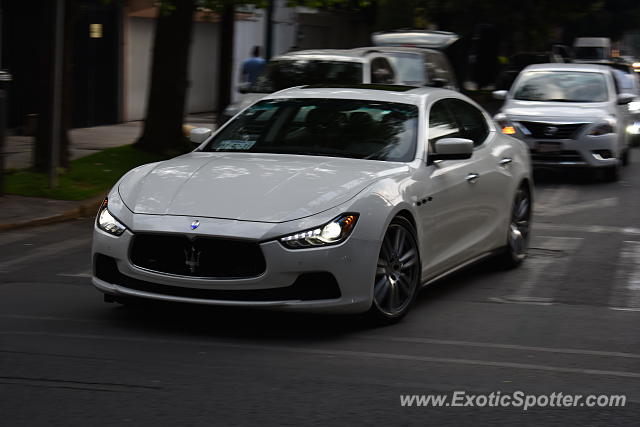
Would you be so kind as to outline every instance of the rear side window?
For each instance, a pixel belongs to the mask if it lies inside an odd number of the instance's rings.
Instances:
[[[460,137],[472,140],[474,142],[474,146],[480,146],[485,140],[489,133],[489,128],[484,115],[481,111],[474,106],[460,99],[448,99],[447,102],[459,125],[460,131]]]
[[[395,81],[395,74],[393,69],[391,65],[387,59],[383,57],[377,57],[372,59],[371,64],[371,82],[375,84],[375,83],[384,84],[393,84]]]
[[[432,152],[434,149],[433,144],[440,139],[445,138],[461,137],[461,132],[458,123],[450,112],[444,100],[440,100],[433,104],[429,113],[429,130],[428,134],[430,149]]]
[[[422,86],[425,82],[425,71],[423,65],[423,60],[421,56],[416,54],[400,52],[394,52],[389,54],[391,59],[396,67],[400,82],[406,85],[413,85]]]
[[[434,85],[434,80],[437,79],[441,81],[443,86],[455,90],[456,84],[455,78],[446,58],[445,59],[441,53],[426,51],[426,59],[425,68],[430,84]]]

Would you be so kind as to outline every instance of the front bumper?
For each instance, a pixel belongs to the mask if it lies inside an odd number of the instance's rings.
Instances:
[[[618,139],[617,134],[613,133],[599,136],[582,135],[574,139],[552,139],[534,138],[518,134],[518,138],[526,142],[530,150],[532,165],[536,167],[607,167],[618,165],[619,152]]]
[[[103,293],[115,296],[146,298],[159,300],[225,306],[261,307],[306,311],[354,313],[366,311],[371,306],[373,282],[380,242],[367,239],[359,234],[357,224],[350,238],[338,245],[307,249],[289,250],[275,240],[261,241],[256,236],[264,235],[273,224],[245,222],[200,217],[200,230],[207,230],[212,234],[184,233],[184,217],[148,215],[134,215],[138,228],[133,232],[129,230],[119,237],[112,236],[95,227],[92,252],[94,263],[92,284]],[[140,268],[132,263],[130,255],[131,245],[134,233],[185,234],[193,236],[247,239],[258,242],[266,263],[266,270],[257,277],[239,278],[204,278],[169,274]],[[115,274],[105,274],[98,269],[96,259],[111,259],[116,270]],[[324,283],[318,283],[318,278],[326,279],[326,288],[333,286],[339,288],[335,293],[330,290],[323,291]],[[316,290],[307,292],[305,286],[314,286]],[[314,277],[313,284],[309,285],[308,277]]]

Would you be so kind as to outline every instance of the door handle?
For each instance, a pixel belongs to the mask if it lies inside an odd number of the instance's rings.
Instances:
[[[469,174],[468,174],[466,178],[465,178],[468,182],[473,184],[476,183],[477,179],[479,178],[479,174],[475,173],[471,173]]]
[[[503,167],[505,167],[511,163],[512,163],[513,159],[511,158],[506,157],[502,159],[501,159],[498,164]]]

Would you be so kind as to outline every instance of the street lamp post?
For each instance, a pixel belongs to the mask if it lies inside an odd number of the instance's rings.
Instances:
[[[60,153],[60,145],[62,98],[62,75],[64,40],[63,41],[64,25],[64,14],[65,0],[57,0],[55,8],[55,18],[53,64],[53,85],[52,108],[51,145],[49,177],[49,188],[55,188],[58,184],[58,169]]]

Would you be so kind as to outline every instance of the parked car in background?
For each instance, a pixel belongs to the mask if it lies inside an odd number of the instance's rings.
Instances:
[[[425,64],[430,64],[432,75],[435,71],[435,78],[449,81],[451,86],[457,87],[466,68],[466,54],[457,41],[461,38],[458,34],[446,31],[412,30],[401,29],[395,30],[372,33],[372,42],[375,47],[401,47],[421,49],[425,51],[427,55]]]
[[[529,155],[526,145],[497,131],[490,117],[477,104],[458,92],[435,88],[371,85],[317,85],[289,89],[269,95],[233,118],[214,134],[207,130],[192,130],[192,140],[200,145],[194,152],[163,162],[144,165],[129,172],[113,187],[96,217],[92,254],[94,285],[111,301],[127,302],[139,298],[199,304],[272,308],[306,311],[353,313],[366,312],[377,321],[394,322],[407,313],[420,287],[491,255],[498,255],[502,266],[515,267],[527,256],[532,205]]]
[[[459,88],[455,74],[446,56],[442,52],[432,49],[414,47],[392,46],[378,46],[374,47],[365,47],[353,49],[369,53],[373,53],[377,52],[385,54],[393,63],[399,75],[399,79],[402,83],[407,85],[441,87],[446,89],[459,90]]]
[[[526,142],[530,147],[533,166],[554,167],[582,167],[603,168],[609,181],[618,180],[620,165],[626,165],[629,158],[629,136],[627,128],[633,120],[628,105],[636,99],[636,94],[621,92],[613,69],[607,66],[587,64],[540,64],[526,67],[515,81],[510,91],[495,91],[494,96],[499,99],[505,99],[505,103],[495,118],[504,133],[512,135]]]
[[[230,104],[219,117],[218,125],[222,124],[242,110],[268,94],[291,87],[316,84],[343,84],[347,85],[360,84],[403,84],[393,60],[382,52],[371,52],[355,49],[326,49],[297,51],[275,57],[268,62],[264,72],[253,86],[240,89],[243,95],[240,101]]]

